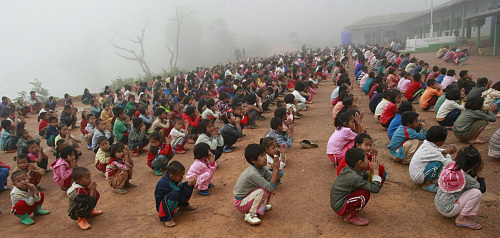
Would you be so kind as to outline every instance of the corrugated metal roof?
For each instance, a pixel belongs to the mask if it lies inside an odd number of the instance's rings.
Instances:
[[[345,27],[345,29],[353,29],[380,26],[390,25],[402,22],[419,16],[425,14],[425,11],[418,11],[414,12],[410,12],[402,13],[390,14],[371,16],[366,17],[352,24]]]

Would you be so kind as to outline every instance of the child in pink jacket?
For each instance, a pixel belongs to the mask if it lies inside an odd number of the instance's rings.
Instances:
[[[62,190],[66,191],[72,184],[72,177],[73,169],[77,167],[76,156],[77,152],[75,148],[71,146],[66,146],[61,149],[60,157],[49,166],[53,169],[54,175],[54,181],[60,186]]]
[[[186,175],[186,179],[187,181],[192,177],[198,178],[194,188],[198,189],[198,194],[206,196],[210,194],[207,188],[213,187],[213,178],[215,170],[217,166],[215,160],[215,156],[210,151],[210,146],[205,143],[196,144],[193,150],[195,161],[191,166],[189,170]]]

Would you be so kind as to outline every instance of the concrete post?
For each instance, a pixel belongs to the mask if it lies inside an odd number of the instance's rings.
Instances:
[[[477,18],[476,21],[477,31],[476,46],[478,49],[480,46],[480,37],[481,27],[479,22],[479,18]]]
[[[465,24],[465,18],[464,20],[466,13],[466,5],[465,2],[463,6],[462,17],[462,37],[466,38],[467,39]]]
[[[494,29],[494,51],[493,55],[496,56],[497,56],[498,50],[498,43],[499,25],[500,15],[496,15],[496,19]],[[492,18],[493,20],[493,17]]]

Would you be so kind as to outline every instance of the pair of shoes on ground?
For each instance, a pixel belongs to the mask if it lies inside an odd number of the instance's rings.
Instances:
[[[251,225],[257,225],[261,224],[261,220],[258,218],[256,214],[246,213],[244,218],[245,222],[249,223]],[[268,211],[272,209],[272,205],[269,204],[265,206],[265,210]]]

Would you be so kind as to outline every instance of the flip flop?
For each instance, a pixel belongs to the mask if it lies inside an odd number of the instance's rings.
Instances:
[[[479,139],[476,139],[475,141],[468,143],[471,144],[482,144],[487,143]]]
[[[470,229],[475,230],[480,230],[482,227],[480,224],[479,227],[474,228],[473,226],[479,225],[475,222],[474,222],[471,224],[466,225],[462,224],[456,224],[456,226]]]
[[[438,186],[437,188],[436,184],[432,184],[426,187],[422,187],[423,190],[428,191],[433,193],[437,193]]]

